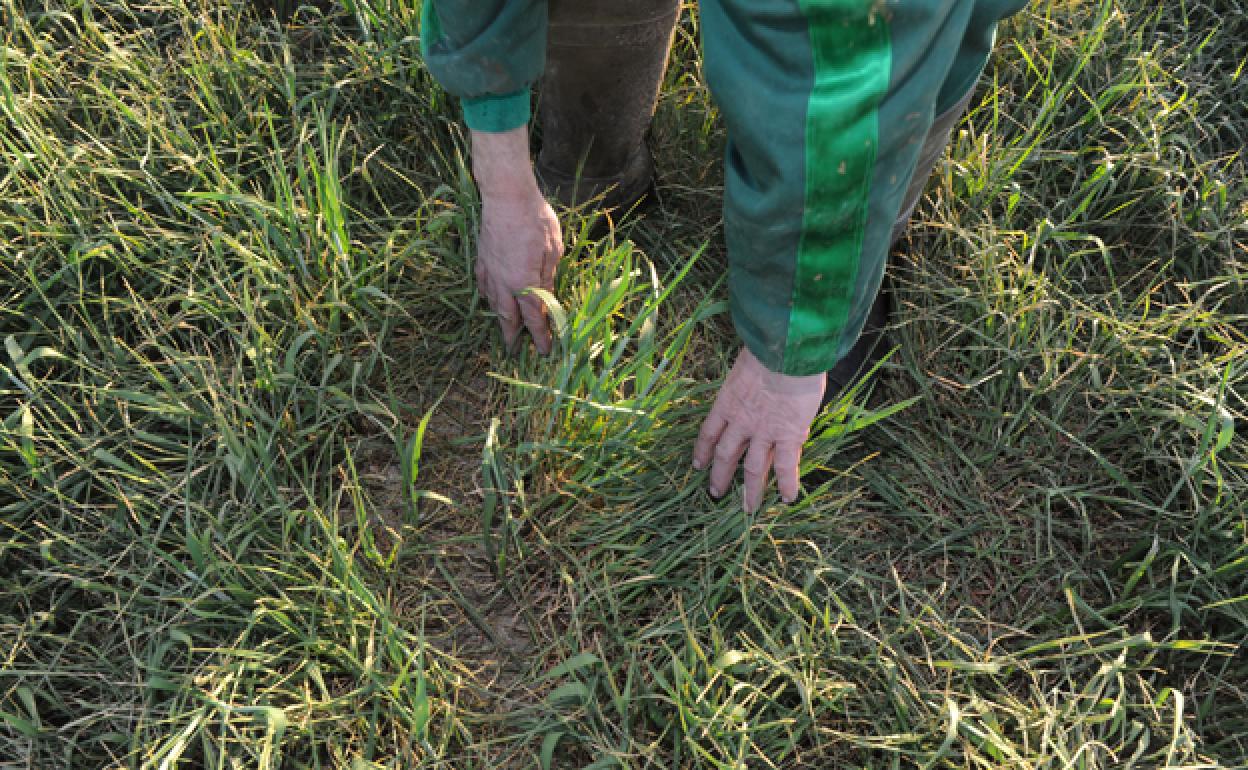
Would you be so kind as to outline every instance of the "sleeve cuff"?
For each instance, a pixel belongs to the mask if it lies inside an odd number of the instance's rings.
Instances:
[[[525,89],[511,94],[464,99],[462,103],[465,121],[470,129],[483,132],[499,133],[511,130],[527,124],[531,116],[530,89]]]

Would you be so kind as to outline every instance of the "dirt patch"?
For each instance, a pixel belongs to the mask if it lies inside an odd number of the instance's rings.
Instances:
[[[413,420],[407,432],[415,432],[421,415],[433,410],[423,444],[416,488],[439,496],[419,500],[413,510],[401,462],[393,453],[373,455],[362,478],[375,512],[373,535],[382,554],[398,548],[397,577],[390,597],[396,612],[410,628],[419,629],[437,651],[456,661],[468,678],[460,705],[477,713],[498,715],[538,701],[542,692],[533,686],[534,674],[549,667],[543,653],[566,626],[560,608],[568,604],[550,570],[528,563],[508,569],[502,580],[486,546],[481,524],[485,495],[482,485],[482,454],[490,423],[505,408],[505,387],[489,375],[489,357],[483,354],[429,378],[411,397]]]

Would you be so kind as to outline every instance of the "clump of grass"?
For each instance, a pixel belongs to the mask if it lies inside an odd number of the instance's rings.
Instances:
[[[39,767],[325,764],[399,755],[412,762],[436,760],[463,734],[464,666],[432,645],[420,626],[402,623],[387,598],[384,555],[371,546],[352,450],[397,439],[404,414],[389,389],[387,346],[425,293],[454,297],[463,266],[432,258],[425,230],[448,224],[436,200],[396,173],[402,165],[362,118],[371,101],[404,90],[339,47],[328,72],[295,63],[290,43],[270,24],[231,8],[112,4],[6,4],[2,6],[0,284],[3,288],[0,471],[0,650],[0,757]],[[452,154],[447,136],[430,129],[428,137]],[[409,175],[429,174],[435,152]]]

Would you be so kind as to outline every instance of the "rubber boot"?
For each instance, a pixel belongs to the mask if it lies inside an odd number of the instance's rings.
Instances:
[[[541,83],[538,113],[541,145],[535,169],[544,191],[567,206],[578,206],[602,195],[602,207],[622,215],[635,207],[653,188],[654,163],[645,140],[666,66],[680,9],[680,0],[550,0],[547,66]]]
[[[835,402],[864,375],[881,360],[887,352],[885,328],[891,315],[891,295],[887,287],[881,287],[871,307],[863,330],[855,344],[847,354],[828,372],[822,406]]]

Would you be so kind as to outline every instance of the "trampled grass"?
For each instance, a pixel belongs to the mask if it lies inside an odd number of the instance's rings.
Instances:
[[[998,52],[896,258],[897,348],[872,391],[851,393],[820,420],[806,456],[806,496],[751,517],[709,497],[688,463],[690,444],[735,344],[724,312],[717,167],[723,136],[699,75],[694,10],[687,13],[655,126],[662,205],[644,220],[595,242],[582,215],[567,214],[570,251],[556,294],[561,330],[555,356],[506,355],[470,280],[476,207],[453,103],[436,91],[418,59],[416,3],[398,0],[255,4],[193,0],[0,2],[0,720],[0,767],[595,767],[1248,768],[1248,361],[1247,10],[1239,0],[1038,2],[1003,30]]]

